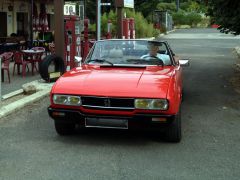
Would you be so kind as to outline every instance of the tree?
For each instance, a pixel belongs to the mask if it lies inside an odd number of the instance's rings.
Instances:
[[[215,23],[220,25],[219,29],[220,29],[221,32],[227,33],[231,33],[236,35],[240,34],[240,1],[236,0],[208,0],[208,15],[210,15],[212,19],[212,23]]]

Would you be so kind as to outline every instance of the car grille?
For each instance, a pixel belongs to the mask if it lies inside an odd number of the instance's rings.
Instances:
[[[85,96],[81,96],[82,104],[83,107],[88,108],[100,109],[119,110],[133,110],[134,108],[134,99],[132,98],[121,98],[103,97],[99,97]]]

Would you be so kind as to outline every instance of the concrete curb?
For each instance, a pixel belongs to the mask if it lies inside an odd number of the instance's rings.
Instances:
[[[37,101],[49,95],[50,91],[52,87],[53,83],[46,83],[38,80],[36,81],[35,81],[28,83],[27,84],[36,86],[37,92],[31,95],[25,97],[16,101],[5,106],[0,108],[0,119],[10,114],[15,112],[20,109]],[[14,93],[11,93],[7,95],[5,95],[6,99],[18,95],[16,94],[17,92],[20,94],[24,91],[20,89]]]

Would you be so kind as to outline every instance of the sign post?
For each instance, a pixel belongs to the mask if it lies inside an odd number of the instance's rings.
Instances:
[[[97,29],[97,38],[95,39],[100,40],[101,38],[101,6],[109,6],[112,4],[110,3],[101,3],[101,0],[97,0],[97,27],[96,25]]]
[[[122,39],[123,37],[123,8],[125,7],[130,8],[134,8],[134,0],[115,0],[115,5],[117,9],[117,24],[119,25],[117,29],[117,35],[119,39]]]
[[[3,73],[0,73],[0,81],[1,79],[0,86],[0,104],[2,100],[2,91],[1,86],[2,82],[1,78],[2,80],[1,74]],[[1,65],[2,61],[2,58],[0,56],[0,67],[2,67],[2,63]]]

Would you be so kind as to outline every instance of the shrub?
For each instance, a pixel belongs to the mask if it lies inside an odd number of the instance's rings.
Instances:
[[[198,13],[193,12],[191,13],[184,13],[183,11],[179,11],[181,12],[173,13],[173,20],[175,25],[190,25],[192,27],[196,27],[198,23],[200,23],[202,20],[202,18],[200,14]]]

